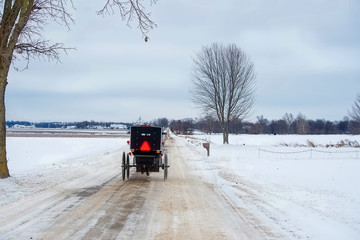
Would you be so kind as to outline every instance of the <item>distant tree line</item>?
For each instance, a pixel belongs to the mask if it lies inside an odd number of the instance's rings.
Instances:
[[[268,120],[262,115],[257,117],[257,121],[255,122],[242,121],[237,118],[231,121],[229,128],[229,132],[232,134],[360,134],[360,124],[358,121],[352,120],[347,117],[340,121],[331,121],[323,119],[311,120],[307,119],[301,112],[296,118],[292,114],[286,113],[281,120]],[[158,119],[150,123],[151,124],[168,127],[176,134],[182,134],[191,135],[196,130],[209,134],[214,133],[222,133],[221,125],[218,120],[210,116],[207,116],[197,119],[188,118],[179,120],[172,120],[170,121],[165,118],[160,121]]]
[[[304,115],[300,113],[295,118],[292,114],[286,113],[282,119],[274,120],[268,120],[262,115],[257,117],[255,122],[242,121],[238,118],[236,118],[230,122],[229,131],[232,134],[360,134],[360,122],[346,117],[340,121],[331,121],[323,119],[311,120],[307,119]],[[196,131],[200,131],[207,134],[218,133],[222,133],[221,124],[217,119],[211,116],[206,116],[197,119],[190,118],[175,120],[170,120],[166,118],[159,118],[143,124],[148,125],[152,125],[168,127],[176,134],[192,135]],[[78,129],[84,129],[93,128],[97,126],[101,126],[108,129],[113,124],[122,124],[130,127],[133,124],[129,123],[88,121],[76,122],[44,122],[34,123],[26,121],[7,121],[6,124],[9,128],[15,125],[32,126],[39,128],[66,128],[69,126],[74,126]]]
[[[247,129],[247,133],[254,134],[359,134],[360,132],[359,124],[355,121],[351,120],[347,117],[340,121],[330,121],[323,119],[312,120],[308,120],[303,114],[299,114],[295,119],[292,114],[285,114],[283,118],[278,120],[268,120],[262,116],[257,117],[257,121],[254,123],[248,123]]]
[[[11,128],[15,126],[15,125],[28,126],[34,126],[37,128],[61,128],[74,127],[77,129],[86,129],[93,128],[99,126],[106,128],[110,128],[111,124],[122,124],[128,126],[132,125],[130,124],[132,123],[106,122],[91,121],[73,122],[39,122],[35,123],[27,121],[6,121],[6,126]]]

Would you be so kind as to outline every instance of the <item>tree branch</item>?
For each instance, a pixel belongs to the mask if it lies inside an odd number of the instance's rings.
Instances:
[[[20,70],[24,70],[28,68],[29,64],[31,58],[41,58],[45,59],[49,61],[54,60],[57,62],[61,62],[60,57],[61,52],[65,53],[66,55],[68,50],[74,50],[74,48],[66,48],[63,43],[58,43],[52,44],[47,40],[37,39],[39,40],[33,41],[35,42],[20,43],[15,46],[15,50],[16,54],[26,61],[26,66],[21,69]],[[16,70],[19,70],[17,67]],[[15,59],[13,60],[16,60],[16,56]]]
[[[151,12],[145,12],[145,7],[143,4],[144,0],[130,0],[126,1],[112,0],[107,0],[107,1],[103,8],[97,12],[99,15],[114,14],[114,8],[118,8],[122,21],[126,21],[126,23],[130,28],[131,24],[130,24],[134,19],[137,19],[137,26],[140,30],[146,41],[148,38],[147,33],[155,27],[157,27],[156,23],[151,20]],[[157,0],[147,0],[151,5],[156,4]]]

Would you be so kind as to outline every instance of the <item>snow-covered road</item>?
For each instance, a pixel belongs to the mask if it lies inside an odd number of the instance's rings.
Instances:
[[[71,180],[3,206],[0,221],[0,239],[267,239],[273,236],[270,229],[265,228],[262,223],[247,211],[233,205],[225,195],[219,193],[212,185],[202,181],[200,177],[193,174],[190,166],[186,164],[186,156],[199,154],[195,152],[189,152],[188,144],[183,141],[172,139],[166,142],[171,165],[169,179],[164,183],[162,173],[152,173],[150,177],[132,172],[129,180],[124,182],[120,178],[120,169],[119,158],[124,147],[102,157],[104,161],[93,161],[95,172],[89,172]]]
[[[211,156],[206,158],[206,150],[201,146],[203,135],[193,138],[172,136],[166,143],[170,166],[168,180],[163,182],[163,172],[153,173],[148,177],[132,171],[128,181],[122,182],[120,160],[123,151],[128,151],[125,138],[107,139],[44,139],[38,138],[8,139],[9,154],[15,162],[21,163],[21,158],[27,161],[26,168],[14,165],[13,177],[0,181],[0,239],[165,239],[355,239],[360,239],[360,192],[357,184],[360,180],[358,172],[360,161],[355,148],[331,149],[318,148],[322,151],[337,152],[322,156],[297,154],[293,155],[259,156],[259,147],[276,152],[307,150],[307,147],[300,148],[284,147],[282,143],[293,141],[297,144],[309,140],[304,136],[233,136],[234,145],[223,145],[218,143],[219,136],[204,137],[211,142]],[[319,144],[337,141],[344,136],[318,136],[310,141]],[[352,142],[359,141],[359,136],[346,136]],[[34,156],[41,157],[39,162],[35,161]]]

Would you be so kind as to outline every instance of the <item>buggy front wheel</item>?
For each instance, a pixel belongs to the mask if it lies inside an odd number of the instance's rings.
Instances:
[[[127,167],[126,165],[127,171],[127,179],[129,179],[130,171],[130,163],[129,156],[127,153]]]
[[[125,172],[126,168],[125,159],[125,152],[123,152],[122,159],[122,180],[125,181]]]
[[[164,159],[164,182],[167,178],[168,174],[168,166],[169,168],[168,163],[168,159],[167,154],[165,154]]]

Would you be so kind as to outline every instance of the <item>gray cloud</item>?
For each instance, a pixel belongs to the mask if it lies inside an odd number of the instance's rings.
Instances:
[[[247,1],[230,0],[222,1],[192,1],[188,0],[176,1],[168,1],[160,0],[156,5],[151,7],[152,15],[159,27],[149,33],[150,41],[145,43],[135,25],[128,29],[118,15],[102,17],[95,14],[102,6],[99,2],[77,1],[75,13],[76,23],[70,31],[55,25],[49,25],[46,35],[54,41],[62,41],[69,46],[73,46],[78,49],[62,57],[62,64],[39,62],[32,62],[29,70],[22,72],[11,71],[6,99],[7,103],[7,119],[12,120],[28,119],[33,121],[50,120],[95,120],[132,121],[141,116],[146,120],[165,116],[171,118],[195,117],[200,115],[189,100],[189,90],[191,86],[192,58],[202,45],[208,45],[214,42],[235,43],[247,53],[255,64],[257,75],[256,85],[257,102],[252,119],[261,114],[268,118],[281,118],[286,111],[295,114],[301,112],[309,118],[324,118],[332,120],[340,120],[347,112],[360,88],[359,80],[360,72],[360,36],[358,31],[359,21],[358,14],[360,6],[357,0],[342,1],[338,0],[330,1],[269,1],[265,0]]]

